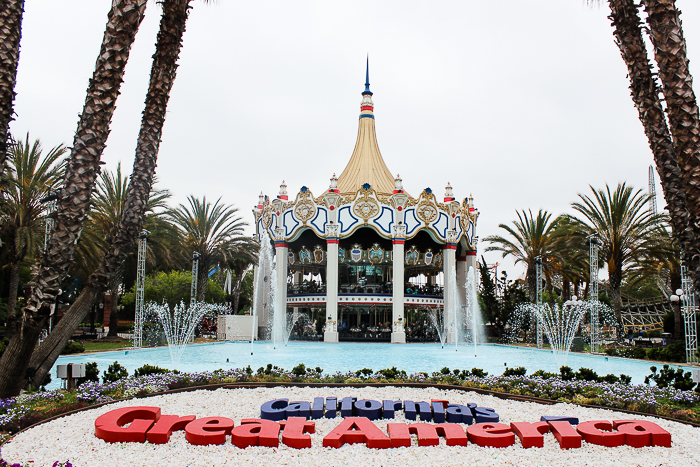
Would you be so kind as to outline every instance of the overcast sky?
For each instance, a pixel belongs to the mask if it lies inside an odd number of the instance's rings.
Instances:
[[[390,171],[401,174],[405,189],[415,196],[428,186],[441,197],[448,180],[459,200],[472,193],[480,213],[477,232],[481,238],[499,233],[498,223],[511,223],[519,209],[544,209],[556,215],[570,211],[570,203],[590,188],[623,181],[646,190],[649,165],[654,162],[628,90],[627,70],[612,37],[607,6],[589,7],[584,0],[398,1],[220,1],[208,4],[194,0],[169,106],[158,162],[159,187],[171,189],[175,206],[191,195],[233,203],[250,224],[259,191],[274,197],[285,179],[292,198],[304,184],[317,196],[326,188],[333,173],[340,175],[354,149],[368,53],[379,146]],[[101,42],[111,0],[34,0],[26,2],[15,106],[17,117],[10,127],[15,137],[40,138],[47,149],[58,144],[71,145]],[[120,160],[127,174],[131,169],[161,8],[153,1],[149,5],[131,54],[103,160],[111,171]],[[692,69],[700,52],[700,1],[678,0]],[[525,271],[492,252],[485,255],[488,263],[500,261],[514,277]]]

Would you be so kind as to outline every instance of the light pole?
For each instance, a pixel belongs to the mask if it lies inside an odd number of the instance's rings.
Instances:
[[[541,256],[537,256],[535,260],[536,270],[536,303],[539,310],[541,310],[543,299],[542,279],[543,271],[543,265],[542,261]],[[536,336],[537,348],[540,349],[543,347],[543,338],[541,320],[538,314],[536,322]]]
[[[681,263],[681,270],[682,288],[676,290],[676,294],[670,297],[672,302],[681,301],[681,311],[684,319],[685,329],[686,363],[698,363],[698,357],[696,353],[698,346],[695,295],[691,280],[688,275],[686,266]]]
[[[137,271],[136,285],[135,308],[134,343],[134,347],[138,348],[142,347],[143,339],[144,309],[145,275],[145,269],[147,240],[149,232],[144,228],[137,238],[138,242]]]
[[[589,244],[589,261],[590,265],[589,276],[589,300],[592,302],[590,322],[590,353],[599,353],[599,341],[600,327],[597,302],[598,302],[598,254],[601,243],[595,233],[587,237]]]
[[[192,267],[191,290],[191,298],[190,305],[191,307],[196,303],[197,299],[197,290],[198,272],[200,256],[199,252],[195,251],[191,260],[192,262]]]

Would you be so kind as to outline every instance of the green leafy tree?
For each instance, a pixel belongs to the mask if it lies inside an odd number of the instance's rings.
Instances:
[[[0,360],[0,397],[10,397],[18,394],[28,383],[26,370],[29,366],[33,351],[60,289],[86,221],[97,176],[99,172],[100,160],[109,131],[131,46],[144,15],[147,0],[113,0],[109,14],[102,44],[92,78],[89,82],[85,103],[80,116],[62,186],[58,194],[55,228],[48,249],[37,266],[36,279],[26,306],[22,310],[22,333],[15,332]],[[70,335],[52,347],[52,361],[45,361],[37,371],[36,380],[48,372]],[[92,304],[92,300],[83,299],[80,304]]]
[[[46,218],[46,210],[42,202],[47,196],[50,187],[54,186],[62,175],[65,167],[64,161],[60,159],[66,152],[66,148],[59,144],[44,155],[39,139],[30,144],[29,133],[24,140],[12,143],[9,152],[9,164],[5,188],[0,195],[0,231],[7,242],[6,248],[9,260],[10,274],[10,281],[7,316],[8,320],[6,337],[11,338],[15,328],[15,315],[21,267],[26,264],[26,260],[35,257],[38,249],[43,247]]]
[[[512,226],[505,224],[499,224],[499,228],[503,229],[509,234],[510,238],[496,235],[486,237],[485,241],[492,243],[485,251],[501,251],[503,258],[511,256],[515,263],[524,263],[526,267],[526,275],[530,300],[534,302],[536,298],[536,258],[540,257],[545,265],[555,264],[555,254],[556,244],[554,234],[556,223],[551,220],[552,215],[546,211],[540,210],[535,217],[530,210],[524,211],[516,212],[519,220],[513,221]],[[547,274],[551,270],[546,270]]]
[[[250,238],[243,235],[243,229],[246,224],[237,214],[237,208],[222,203],[220,198],[213,204],[204,197],[200,200],[192,196],[188,196],[188,205],[181,204],[169,213],[170,219],[180,230],[186,251],[199,253],[198,287],[198,301],[204,301],[205,287],[209,271],[217,265],[224,265],[229,260],[233,260],[245,250],[252,248],[255,244]]]
[[[191,273],[184,271],[171,271],[169,272],[158,272],[154,275],[147,276],[144,281],[144,302],[166,303],[172,311],[179,302],[190,303],[191,283]],[[221,286],[210,278],[207,282],[206,299],[207,303],[222,303],[226,300],[226,295]],[[129,307],[135,303],[135,287],[123,296],[121,303]]]
[[[584,219],[576,219],[585,233],[596,233],[602,244],[601,255],[607,266],[610,286],[617,322],[621,324],[621,284],[627,268],[637,259],[641,258],[650,241],[654,231],[665,218],[661,215],[654,215],[648,208],[649,196],[640,190],[636,190],[621,182],[613,192],[607,184],[604,190],[591,188],[592,196],[579,194],[580,202],[572,202],[572,208],[582,215]]]

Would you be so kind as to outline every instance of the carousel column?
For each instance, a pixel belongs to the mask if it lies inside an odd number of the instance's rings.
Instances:
[[[393,291],[392,310],[392,320],[393,324],[391,336],[391,343],[406,343],[404,309],[404,254],[405,236],[406,228],[404,224],[394,226],[393,252],[392,264],[393,268],[392,287]]]
[[[284,229],[276,229],[275,249],[276,263],[276,292],[274,314],[286,315],[287,303],[287,286],[288,264],[288,245],[284,238]]]
[[[324,342],[336,343],[340,341],[337,330],[338,312],[338,245],[339,241],[338,230],[338,224],[330,224],[326,226],[327,232],[327,251],[326,260],[327,264],[326,271],[326,312],[327,318],[324,335]]]
[[[457,280],[452,280],[456,275],[456,244],[453,240],[453,236],[454,231],[449,231],[447,242],[443,250],[443,259],[444,289],[443,296],[444,310],[443,315],[449,325],[447,339],[447,343],[454,344],[459,338],[459,319],[461,308],[457,292],[453,288],[458,287]]]
[[[470,250],[466,252],[466,266],[465,271],[469,271],[469,268],[473,268],[475,276],[477,272],[477,251],[475,250]]]

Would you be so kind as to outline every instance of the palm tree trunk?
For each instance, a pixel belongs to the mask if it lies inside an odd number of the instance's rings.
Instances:
[[[102,45],[93,76],[88,87],[86,100],[78,125],[62,189],[59,193],[57,217],[51,240],[39,266],[33,289],[26,307],[22,310],[23,332],[15,335],[0,359],[0,398],[16,395],[26,382],[25,373],[32,351],[49,314],[51,305],[55,300],[81,234],[90,205],[91,194],[99,171],[100,160],[109,132],[109,128],[131,46],[144,15],[147,0],[114,0],[109,14]],[[14,352],[27,352],[20,355]]]
[[[632,99],[637,109],[652,151],[669,212],[674,233],[683,247],[687,249],[689,241],[695,237],[689,225],[689,216],[681,171],[673,140],[667,124],[659,95],[659,90],[648,56],[642,33],[642,26],[635,0],[610,0],[611,19],[617,44],[627,66]]]
[[[528,289],[529,297],[531,303],[536,303],[537,299],[537,287],[536,268],[534,264],[528,266],[526,276],[526,280],[528,285]]]
[[[618,268],[610,268],[609,275],[609,282],[611,294],[612,295],[613,307],[617,323],[619,328],[623,330],[622,315],[621,317],[622,309],[621,291],[622,271]]]
[[[162,5],[163,11],[156,46],[156,52],[153,57],[150,82],[137,145],[131,180],[122,215],[111,244],[96,271],[92,273],[84,290],[86,300],[90,299],[90,306],[70,308],[62,320],[71,314],[71,319],[67,323],[72,327],[64,327],[54,338],[54,331],[32,357],[31,364],[37,368],[36,378],[42,377],[50,370],[73,332],[88,312],[99,291],[104,290],[119,271],[126,256],[134,249],[136,237],[142,228],[146,207],[153,180],[168,100],[175,79],[178,59],[187,20],[190,0],[163,0]]]
[[[0,181],[3,177],[6,157],[9,125],[13,118],[14,111],[13,106],[15,95],[14,91],[16,80],[20,49],[21,28],[24,4],[24,0],[0,1]]]
[[[18,293],[20,271],[21,269],[21,262],[16,261],[11,265],[8,302],[7,317],[6,328],[4,338],[11,339],[14,334],[18,321],[16,315],[16,308]]]
[[[683,325],[680,300],[673,305],[674,313],[674,331],[673,335],[675,339],[683,339]],[[670,269],[670,286],[673,293],[682,287],[682,280],[680,270],[676,269]]]
[[[690,215],[688,226],[693,233],[688,242],[682,245],[685,251],[684,260],[690,271],[693,271],[693,281],[696,290],[700,290],[700,205],[700,116],[696,98],[692,88],[692,77],[689,70],[689,61],[686,54],[687,49],[680,18],[680,13],[675,4],[675,0],[641,0],[648,15],[647,22],[649,26],[651,39],[667,105],[667,112],[675,150],[685,193],[687,198],[686,207]]]
[[[236,315],[238,311],[240,298],[240,294],[242,283],[242,278],[237,280],[236,287],[234,293],[234,297],[232,315]]]

